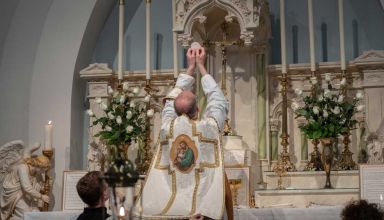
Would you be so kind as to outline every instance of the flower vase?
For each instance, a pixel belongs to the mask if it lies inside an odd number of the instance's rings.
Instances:
[[[323,146],[323,150],[322,157],[323,168],[326,173],[326,180],[324,188],[327,189],[333,188],[332,187],[330,179],[330,175],[332,167],[333,161],[333,150],[332,148],[334,139],[332,138],[322,138],[320,140]]]
[[[129,147],[130,143],[124,143],[126,144],[119,145],[115,147],[111,147],[110,156],[110,162],[107,170],[104,174],[104,178],[108,184],[110,188],[110,203],[112,214],[113,219],[120,220],[128,220],[132,218],[130,218],[133,205],[134,201],[134,189],[135,185],[139,178],[139,175],[135,168],[133,164],[128,158],[127,152]]]

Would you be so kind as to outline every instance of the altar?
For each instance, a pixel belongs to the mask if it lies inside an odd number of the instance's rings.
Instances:
[[[320,207],[302,208],[272,208],[260,209],[240,208],[234,209],[234,220],[272,220],[276,219],[281,220],[335,220],[341,219],[340,215],[342,208],[341,206],[324,207]],[[33,212],[29,212],[24,214],[24,220],[53,220],[51,219],[60,220],[75,220],[80,212],[51,212],[45,213]]]

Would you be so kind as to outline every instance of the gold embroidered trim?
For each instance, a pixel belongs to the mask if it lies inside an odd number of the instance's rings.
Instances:
[[[215,162],[213,163],[204,162],[200,162],[200,168],[215,168],[219,166],[219,157],[218,142],[216,139],[212,139],[201,136],[203,135],[199,132],[197,132],[196,125],[196,124],[193,120],[192,123],[192,135],[198,137],[199,142],[213,144],[214,146],[214,152]]]
[[[176,193],[176,176],[174,171],[170,171],[169,169],[169,174],[173,175],[172,176],[172,193],[169,200],[167,204],[160,214],[158,215],[165,215],[169,210],[173,203],[175,199]]]
[[[175,120],[174,118],[170,123],[169,132],[167,136],[166,135],[166,140],[161,141],[160,144],[159,149],[159,153],[155,164],[155,168],[157,169],[164,170],[168,170],[170,167],[170,165],[160,165],[161,160],[162,156],[163,149],[163,145],[169,144],[168,140],[173,137],[173,128]]]
[[[190,215],[193,215],[195,213],[196,209],[196,196],[197,192],[200,182],[200,178],[199,169],[195,169],[195,185],[193,193],[192,203],[192,207],[190,213]]]
[[[221,164],[223,179],[223,188],[222,186],[223,192],[223,198],[222,203],[221,218],[219,219],[222,219],[225,211],[225,192],[226,194],[225,189],[225,176],[224,159],[224,151],[221,147],[221,158],[222,164]],[[222,141],[222,135],[219,136],[220,140],[220,145],[223,146],[221,145]]]

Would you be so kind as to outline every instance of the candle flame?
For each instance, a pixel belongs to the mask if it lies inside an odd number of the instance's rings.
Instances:
[[[125,210],[123,206],[121,206],[119,212],[120,217],[121,216],[125,216]]]
[[[48,120],[48,125],[51,125],[52,123],[51,119],[49,122]]]
[[[382,202],[383,198],[383,195],[381,193],[380,195],[380,199]]]

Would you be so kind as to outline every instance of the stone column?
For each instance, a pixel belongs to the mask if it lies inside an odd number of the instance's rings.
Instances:
[[[257,131],[258,150],[259,160],[266,160],[267,158],[266,138],[267,134],[266,121],[266,81],[267,83],[266,76],[266,72],[265,47],[260,45],[256,53],[256,70],[257,92]]]
[[[300,166],[303,168],[307,165],[308,161],[308,140],[304,132],[300,130],[300,137],[301,155]],[[299,126],[300,126],[307,122],[306,121],[304,118],[299,118],[297,121]]]
[[[270,122],[270,126],[271,144],[271,150],[270,148],[271,155],[271,159],[272,163],[277,161],[278,159],[278,145],[279,147],[278,138],[280,125],[280,121],[277,119],[271,119]]]

